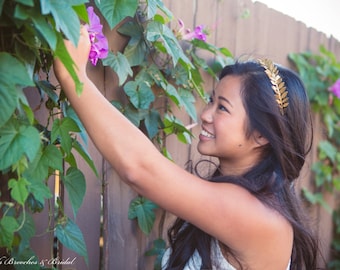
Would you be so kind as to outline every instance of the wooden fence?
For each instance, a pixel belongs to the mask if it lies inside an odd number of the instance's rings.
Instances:
[[[99,179],[93,174],[86,164],[78,164],[86,175],[87,191],[83,204],[77,215],[76,222],[83,232],[87,246],[89,257],[89,264],[88,268],[78,255],[66,249],[60,249],[59,257],[63,259],[76,259],[72,265],[60,266],[60,269],[94,270],[98,269],[111,270],[121,270],[152,269],[154,258],[144,256],[145,251],[151,247],[152,241],[161,236],[165,239],[168,225],[172,222],[173,216],[158,209],[155,229],[149,236],[145,236],[138,228],[136,222],[128,219],[128,209],[130,201],[137,195],[128,186],[121,182],[111,167],[101,156],[90,141],[88,149],[95,162],[100,175]],[[176,18],[181,18],[187,27],[192,28],[200,23],[212,29],[208,41],[216,45],[228,48],[236,57],[251,56],[269,57],[278,63],[289,66],[287,54],[292,52],[297,53],[309,50],[317,53],[321,44],[334,53],[340,60],[340,43],[336,40],[305,25],[260,3],[254,3],[249,0],[186,0],[175,1],[165,0],[165,4],[173,13]],[[90,68],[90,76],[98,87],[108,99],[120,98],[121,91],[118,87],[116,75],[110,70],[99,66]],[[38,255],[40,259],[51,258],[51,249],[53,245],[53,233],[42,234],[47,228],[47,212],[34,215],[37,226],[37,235],[43,234],[33,238],[32,242],[33,248]],[[330,215],[322,209],[317,207],[314,211],[316,223],[322,242],[324,255],[327,261],[330,254],[329,246],[332,232]],[[175,161],[183,167],[188,160],[197,161],[202,157],[197,153],[195,142],[188,147],[170,138],[167,144]],[[110,48],[114,51],[123,49],[127,41],[114,31],[109,31],[107,27],[105,31],[109,39]],[[311,157],[301,178],[299,186],[310,186],[310,164],[316,160],[316,150],[313,149]],[[72,217],[72,210],[67,202],[67,194],[64,198],[66,207],[65,211]],[[28,98],[32,104],[40,102],[38,97],[29,94]],[[178,110],[178,115],[184,123],[189,123],[189,119]],[[208,90],[212,89],[214,82],[207,78],[205,86]],[[316,141],[320,135],[320,125],[315,123]],[[38,117],[42,119],[47,115],[41,110]],[[197,110],[200,111],[203,105],[197,101]],[[200,128],[194,128],[193,133],[198,134]],[[249,16],[244,19],[242,15],[249,11]],[[50,179],[51,185],[54,186],[54,179]],[[158,226],[160,222],[164,222],[164,226]],[[333,203],[332,197],[329,203]]]

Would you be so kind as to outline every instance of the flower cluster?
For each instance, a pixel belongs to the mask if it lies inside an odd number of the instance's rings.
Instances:
[[[333,92],[334,95],[340,99],[340,79],[339,79],[328,89],[332,92]]]
[[[102,59],[107,57],[108,53],[108,42],[102,31],[103,26],[102,25],[99,18],[95,13],[92,6],[89,6],[87,9],[89,20],[89,24],[84,25],[89,33],[89,35],[91,43],[91,47],[89,57],[90,62],[94,65],[96,65],[98,60],[98,59]]]
[[[204,26],[202,25],[196,26],[193,32],[189,28],[185,29],[184,23],[183,21],[179,19],[178,21],[180,26],[180,28],[178,32],[179,36],[180,39],[185,40],[191,41],[193,39],[198,39],[204,41],[206,41],[207,37],[206,33],[204,31]]]

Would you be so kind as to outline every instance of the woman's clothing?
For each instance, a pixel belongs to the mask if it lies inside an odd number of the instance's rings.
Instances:
[[[210,270],[236,270],[225,258],[223,255],[218,242],[216,239],[215,239],[211,241],[211,253],[212,269]],[[199,270],[201,269],[202,259],[196,249],[195,252],[187,263],[183,270]],[[167,249],[162,259],[162,269],[166,269],[169,258],[171,253],[171,248]],[[290,261],[287,268],[287,270],[291,269],[290,268]]]

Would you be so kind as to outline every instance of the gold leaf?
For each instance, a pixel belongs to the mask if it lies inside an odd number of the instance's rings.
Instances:
[[[279,107],[281,114],[284,115],[284,110],[288,105],[289,104],[288,99],[288,92],[286,88],[285,83],[282,79],[280,75],[277,67],[271,60],[267,59],[260,59],[258,60],[261,66],[265,69],[264,72],[266,73],[270,80],[272,85],[272,88],[275,94],[275,98]]]

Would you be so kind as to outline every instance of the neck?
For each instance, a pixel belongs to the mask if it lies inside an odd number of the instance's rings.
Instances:
[[[249,165],[245,165],[235,166],[223,163],[224,162],[221,162],[219,168],[222,175],[228,175],[239,176],[244,174],[250,170],[254,165],[253,164]]]

